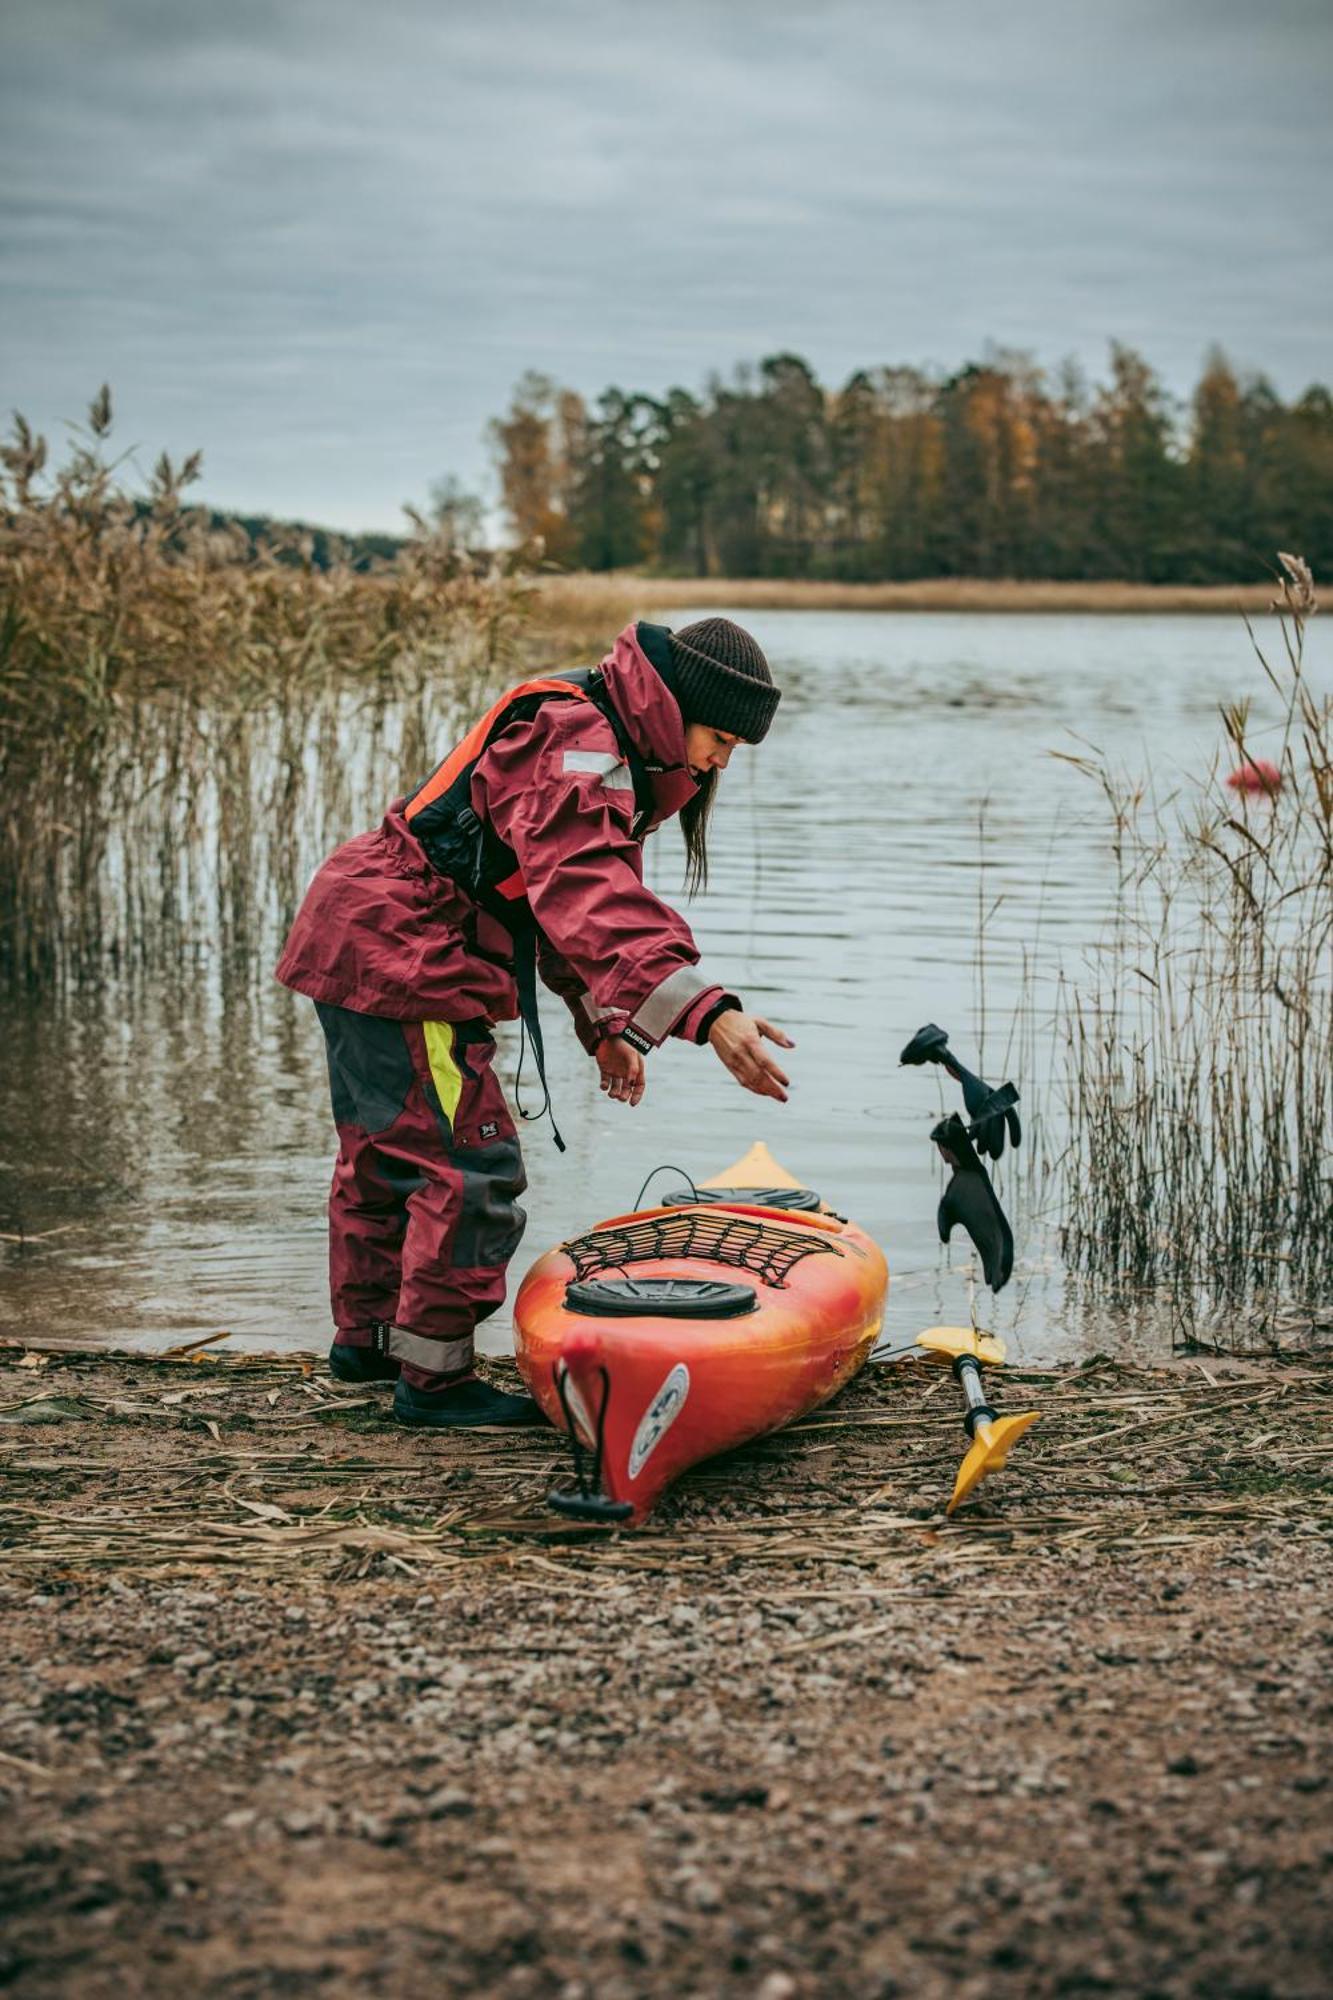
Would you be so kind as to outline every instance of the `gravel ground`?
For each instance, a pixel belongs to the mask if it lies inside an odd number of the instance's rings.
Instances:
[[[35,1355],[0,1354],[0,1596],[6,1640],[0,1707],[0,1986],[20,1996],[249,1995],[793,1996],[1132,1994],[1243,2000],[1327,1993],[1333,1851],[1328,1630],[1332,1365],[1318,1360],[1137,1372],[1104,1365],[998,1384],[1005,1406],[1045,1412],[1004,1473],[950,1523],[941,1516],[961,1442],[948,1379],[916,1364],[870,1370],[828,1410],[689,1479],[639,1534],[573,1533],[539,1510],[559,1457],[550,1433],[439,1440],[393,1429],[376,1394],[339,1389],[310,1368]]]

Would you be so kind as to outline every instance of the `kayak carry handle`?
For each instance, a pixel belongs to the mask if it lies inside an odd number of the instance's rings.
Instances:
[[[554,1511],[566,1517],[579,1520],[607,1523],[620,1522],[630,1517],[633,1512],[632,1502],[614,1501],[599,1493],[583,1493],[556,1489],[548,1493],[546,1504]]]
[[[605,1523],[621,1522],[633,1515],[632,1503],[614,1501],[601,1491],[606,1415],[611,1393],[610,1373],[603,1362],[596,1365],[602,1391],[595,1418],[591,1420],[594,1434],[591,1443],[591,1466],[585,1466],[585,1454],[571,1397],[571,1378],[567,1360],[563,1356],[553,1366],[553,1377],[570,1440],[576,1484],[575,1489],[555,1489],[547,1494],[547,1506],[568,1518]],[[582,1360],[590,1358],[600,1351],[596,1340],[577,1333],[566,1345],[566,1355]]]

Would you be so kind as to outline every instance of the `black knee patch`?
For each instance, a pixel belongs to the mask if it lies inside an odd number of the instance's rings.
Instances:
[[[526,1225],[526,1213],[516,1200],[527,1185],[518,1138],[510,1137],[485,1146],[455,1147],[450,1158],[463,1177],[463,1203],[451,1262],[457,1267],[498,1267],[507,1263],[517,1248]]]
[[[388,1129],[402,1113],[416,1078],[411,1053],[401,1023],[317,1002],[316,1007],[326,1038],[331,1096],[336,1124],[357,1124],[371,1136]]]

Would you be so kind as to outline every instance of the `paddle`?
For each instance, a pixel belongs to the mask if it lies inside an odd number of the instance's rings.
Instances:
[[[981,1365],[1002,1366],[1007,1354],[1002,1339],[974,1328],[934,1327],[917,1336],[917,1346],[949,1364],[962,1393],[964,1405],[963,1423],[971,1444],[962,1461],[946,1511],[949,1516],[987,1475],[1002,1468],[1014,1444],[1039,1418],[1040,1412],[1030,1411],[1002,1418],[987,1401],[981,1375]]]

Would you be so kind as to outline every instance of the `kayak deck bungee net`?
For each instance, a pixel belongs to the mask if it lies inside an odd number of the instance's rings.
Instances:
[[[548,1252],[527,1273],[514,1304],[518,1362],[526,1382],[552,1423],[571,1435],[577,1489],[550,1495],[553,1507],[576,1518],[641,1523],[667,1486],[690,1466],[790,1422],[833,1395],[863,1365],[880,1330],[889,1276],[883,1254],[861,1228],[833,1214],[758,1145],[731,1169],[663,1205],[611,1218]]]

